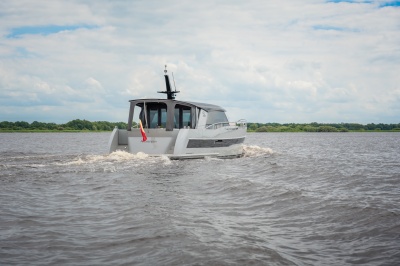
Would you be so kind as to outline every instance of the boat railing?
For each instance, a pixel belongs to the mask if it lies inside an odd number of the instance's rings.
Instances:
[[[216,123],[206,126],[206,129],[217,129],[223,127],[233,126],[240,127],[247,127],[247,121],[245,119],[241,119],[235,122],[220,122]]]
[[[236,126],[241,127],[246,127],[247,129],[247,120],[245,119],[241,119],[235,122],[236,124]]]

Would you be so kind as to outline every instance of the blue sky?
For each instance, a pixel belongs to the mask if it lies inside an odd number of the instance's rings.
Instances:
[[[163,71],[165,63],[174,75],[179,94],[176,99],[218,104],[228,110],[228,116],[232,121],[244,118],[251,122],[307,123],[311,122],[400,123],[400,1],[322,1],[313,0],[271,1],[256,0],[242,1],[211,0],[197,1],[102,1],[16,1],[6,0],[0,2],[0,121],[34,121],[64,123],[74,119],[126,121],[130,99],[148,97],[166,97],[155,92],[164,89]]]

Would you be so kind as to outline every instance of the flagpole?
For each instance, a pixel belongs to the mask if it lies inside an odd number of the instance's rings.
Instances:
[[[144,109],[145,119],[147,130],[149,127],[147,119],[147,114],[146,103],[144,100]]]
[[[148,122],[147,113],[146,102],[144,101],[145,116],[146,126],[146,127],[148,130],[147,134],[148,133],[149,135],[149,126]],[[146,139],[147,141],[147,137],[146,135]]]
[[[140,124],[140,129],[142,136],[142,142],[143,142],[147,141],[147,137],[145,132],[143,128],[141,120],[139,118]],[[147,117],[146,102],[144,100],[144,106],[143,106],[145,122],[148,129],[149,128],[148,124]]]

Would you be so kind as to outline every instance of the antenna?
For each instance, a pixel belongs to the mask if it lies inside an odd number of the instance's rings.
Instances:
[[[173,71],[172,73],[173,79],[175,91],[176,93],[176,86],[174,78]]]

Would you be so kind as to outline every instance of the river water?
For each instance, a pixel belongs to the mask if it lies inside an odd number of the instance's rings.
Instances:
[[[108,133],[1,133],[0,138],[0,265],[355,265],[400,265],[400,133],[249,133],[245,142],[245,157],[225,160],[209,158],[197,160],[171,161],[165,157],[154,158],[141,154],[132,155],[122,152],[107,154]]]

